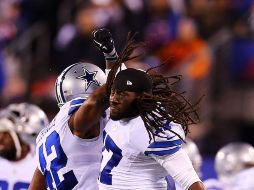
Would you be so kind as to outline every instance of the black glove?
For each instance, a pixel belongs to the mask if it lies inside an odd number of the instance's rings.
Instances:
[[[101,28],[101,29],[94,30],[92,33],[92,36],[93,42],[98,49],[105,54],[108,54],[112,53],[113,49],[115,52],[114,42],[111,34],[109,30],[105,28]]]

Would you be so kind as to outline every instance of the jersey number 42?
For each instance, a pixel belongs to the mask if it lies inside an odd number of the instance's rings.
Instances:
[[[68,189],[72,189],[76,186],[78,182],[72,170],[67,172],[67,173],[62,174],[62,170],[65,166],[66,168],[67,160],[68,158],[64,152],[60,143],[60,139],[59,134],[55,131],[53,131],[47,138],[44,145],[43,143],[39,148],[39,158],[40,166],[44,175],[46,179],[48,188],[54,190],[52,189],[64,190]],[[46,151],[43,152],[43,147],[44,146]],[[43,154],[46,152],[46,155]]]

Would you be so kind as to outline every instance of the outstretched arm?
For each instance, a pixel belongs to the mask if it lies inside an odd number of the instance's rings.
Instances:
[[[89,97],[69,120],[69,125],[71,129],[73,134],[78,136],[82,138],[91,138],[95,137],[99,135],[99,123],[101,116],[107,107],[108,101],[106,95],[106,86],[100,88],[93,93]],[[114,42],[111,34],[108,29],[103,28],[101,29],[97,29],[92,32],[92,39],[94,44],[104,55],[106,63],[106,70],[108,73],[117,59],[117,53],[115,49]]]
[[[36,169],[33,176],[32,180],[29,186],[29,189],[27,190],[46,190],[47,188],[46,189],[45,179],[41,172],[40,172],[38,168],[36,168]]]

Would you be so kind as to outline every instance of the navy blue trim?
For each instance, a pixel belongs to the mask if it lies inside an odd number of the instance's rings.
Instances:
[[[178,146],[183,144],[183,141],[180,139],[176,140],[170,141],[156,141],[150,144],[148,148],[164,148]]]
[[[73,106],[76,104],[81,104],[87,99],[83,98],[77,98],[79,99],[75,99],[71,101],[70,105]]]
[[[81,98],[79,99],[75,99],[70,102],[70,106],[71,106],[68,112],[68,115],[71,115],[78,110],[81,105],[83,104],[86,99]]]
[[[147,155],[152,154],[160,156],[168,155],[173,154],[178,151],[181,147],[176,147],[174,148],[169,150],[155,151],[145,151],[144,154]]]

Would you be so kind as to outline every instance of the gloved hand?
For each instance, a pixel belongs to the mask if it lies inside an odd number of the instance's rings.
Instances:
[[[113,39],[111,34],[109,30],[105,28],[100,28],[102,29],[97,29],[92,32],[92,36],[93,42],[98,49],[105,54],[114,54],[115,52],[115,48]]]

